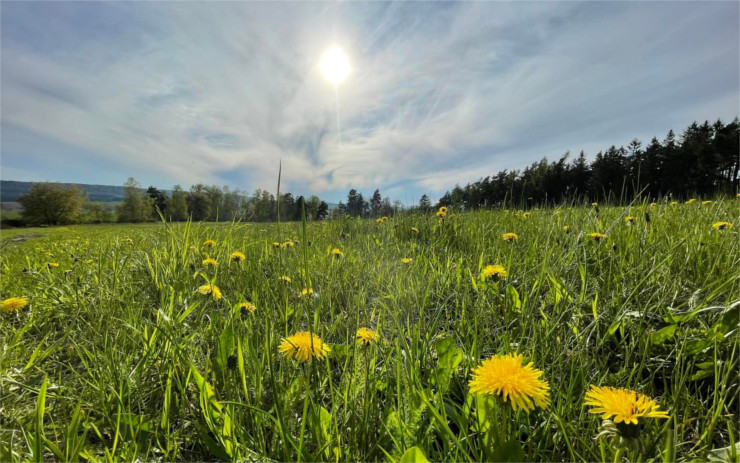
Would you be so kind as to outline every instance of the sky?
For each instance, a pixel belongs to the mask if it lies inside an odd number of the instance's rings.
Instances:
[[[337,202],[353,187],[369,196],[375,190],[410,205],[425,193],[435,199],[458,183],[463,185],[504,169],[521,169],[545,156],[554,161],[568,151],[592,156],[612,145],[625,145],[636,136],[646,144],[654,136],[663,139],[670,128],[680,132],[693,121],[731,120],[740,114],[740,15],[738,2],[351,2],[10,2],[0,3],[0,177],[5,180],[50,181],[121,185],[129,178],[165,189],[197,183],[223,185],[251,192],[260,187],[275,192],[281,164],[281,190]],[[335,46],[342,49],[350,61],[350,77],[336,87],[323,77],[319,64],[324,53]]]

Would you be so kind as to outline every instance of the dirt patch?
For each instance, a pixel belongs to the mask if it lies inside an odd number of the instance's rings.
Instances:
[[[29,234],[24,234],[20,235],[10,238],[4,239],[3,241],[11,243],[20,243],[31,239],[43,237],[43,235],[39,234],[31,233],[27,233]]]

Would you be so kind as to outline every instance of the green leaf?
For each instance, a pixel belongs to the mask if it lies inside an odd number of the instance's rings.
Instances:
[[[650,335],[650,340],[653,345],[661,345],[667,341],[673,338],[677,330],[678,326],[676,325],[669,325],[655,332]]]
[[[219,342],[217,348],[217,353],[216,360],[222,372],[227,371],[228,358],[234,351],[235,344],[234,339],[234,333],[232,323],[228,323],[219,337]]]
[[[492,460],[498,462],[521,462],[526,461],[526,456],[519,442],[515,440],[510,440],[495,449],[492,456]]]
[[[36,421],[33,451],[33,461],[43,461],[44,440],[43,431],[43,420],[45,412],[45,405],[48,377],[49,376],[45,376],[38,394],[35,413],[36,417]]]
[[[518,292],[513,286],[509,285],[506,288],[506,293],[512,302],[513,306],[518,310],[522,309],[521,308],[521,303],[520,296]]]
[[[400,459],[400,463],[430,463],[423,452],[417,445],[406,450]]]
[[[740,442],[736,442],[734,448],[734,449],[730,446],[718,449],[714,449],[709,452],[707,456],[707,461],[711,463],[716,462],[724,462],[737,461],[737,458],[740,453]]]
[[[464,357],[463,351],[454,344],[452,338],[445,338],[435,342],[434,347],[437,354],[437,366],[432,373],[432,383],[436,385],[442,393],[447,391],[450,382],[454,374]]]

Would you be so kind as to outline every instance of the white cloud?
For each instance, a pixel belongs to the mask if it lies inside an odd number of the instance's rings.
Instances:
[[[284,185],[306,185],[309,193],[400,185],[437,192],[503,169],[520,168],[545,155],[553,158],[568,149],[622,143],[633,137],[679,129],[696,117],[733,117],[737,115],[738,24],[723,20],[736,5],[646,4],[515,4],[494,2],[461,4],[173,3],[75,6],[77,14],[119,15],[129,22],[126,28],[86,40],[93,32],[62,24],[56,33],[79,37],[52,47],[34,42],[34,28],[45,28],[45,21],[21,21],[30,14],[24,5],[4,9],[3,22],[19,20],[28,30],[4,33],[2,55],[2,122],[81,149],[79,157],[67,159],[79,169],[93,156],[131,170],[151,175],[144,183],[229,183],[238,187],[274,189],[278,160],[282,160]],[[341,132],[338,137],[334,88],[324,81],[317,67],[322,52],[337,43],[349,54],[354,73],[338,90]]]

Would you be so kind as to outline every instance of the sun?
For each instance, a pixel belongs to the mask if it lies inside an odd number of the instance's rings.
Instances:
[[[324,53],[321,62],[321,71],[325,78],[331,83],[337,85],[344,81],[349,74],[350,70],[349,62],[344,52],[336,46]]]

